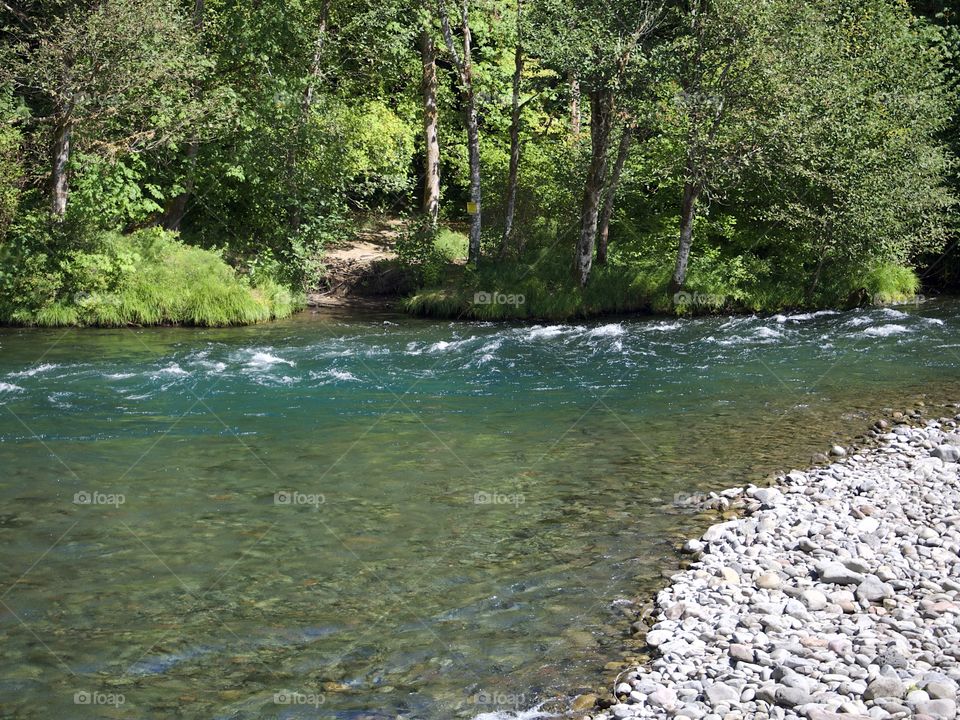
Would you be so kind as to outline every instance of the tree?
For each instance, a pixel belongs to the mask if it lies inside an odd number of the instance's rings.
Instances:
[[[322,0],[316,23],[315,39],[313,45],[313,50],[296,124],[295,140],[288,149],[288,164],[289,176],[293,185],[288,213],[290,233],[294,236],[299,233],[302,217],[302,205],[299,199],[295,181],[299,150],[305,143],[305,136],[309,127],[315,99],[318,91],[317,85],[322,81],[322,65],[327,39],[331,0]]]
[[[608,247],[609,231],[614,209],[616,195],[624,167],[628,158],[635,130],[634,123],[628,119],[624,124],[618,148],[617,156],[605,191],[603,210],[601,214],[599,224],[596,262],[601,265],[606,264]]]
[[[544,0],[540,11],[544,17],[540,42],[543,54],[559,71],[562,76],[577,78],[581,90],[586,92],[590,109],[590,156],[581,200],[580,227],[576,245],[574,268],[578,284],[585,286],[589,278],[594,256],[601,197],[605,182],[611,133],[618,96],[631,64],[644,51],[643,43],[651,37],[663,18],[664,4],[655,0],[643,0],[625,5],[614,5],[598,0],[584,0],[575,4],[553,0]]]
[[[900,7],[882,0],[819,0],[799,9],[788,40],[781,44],[781,64],[790,71],[789,92],[783,92],[778,126],[773,134],[775,162],[768,165],[761,184],[778,188],[765,215],[784,231],[784,249],[804,271],[806,302],[813,304],[822,286],[862,278],[886,262],[905,266],[917,252],[939,250],[949,230],[946,212],[955,202],[945,182],[952,164],[938,138],[949,126],[951,111],[941,52],[930,42],[929,27]]]
[[[197,158],[199,151],[199,142],[197,138],[192,138],[187,141],[185,154],[186,164],[186,169],[182,191],[176,194],[171,200],[162,216],[158,219],[157,224],[171,231],[179,231],[183,219],[187,211],[189,200],[192,194],[195,176]],[[205,0],[195,0],[193,12],[193,26],[198,35],[203,33],[203,20]]]
[[[82,4],[45,23],[36,25],[31,47],[24,52],[17,74],[21,92],[41,96],[47,111],[44,119],[51,136],[50,207],[54,216],[62,219],[67,209],[71,155],[76,147],[105,156],[144,151],[171,143],[206,115],[207,108],[192,93],[205,66],[189,21],[174,0],[110,0],[88,8]]]
[[[438,0],[438,8],[444,40],[449,54],[458,73],[464,105],[465,124],[467,129],[470,176],[470,200],[472,207],[468,254],[468,263],[476,266],[479,261],[481,245],[481,180],[479,134],[477,106],[474,88],[471,31],[469,21],[469,0],[460,0],[460,21],[461,43],[459,51],[455,40],[446,7],[446,0]]]
[[[501,257],[505,254],[510,242],[513,229],[517,192],[521,148],[520,137],[520,127],[522,106],[520,100],[521,83],[524,64],[524,58],[522,24],[522,0],[516,0],[516,38],[514,58],[514,70],[512,79],[510,135],[510,156],[506,196],[506,208],[503,233],[500,252]]]
[[[690,0],[681,21],[682,32],[668,54],[674,66],[677,88],[676,101],[679,111],[683,140],[682,185],[679,240],[669,292],[674,293],[684,286],[694,235],[694,224],[703,194],[730,188],[742,170],[762,148],[765,135],[763,123],[770,118],[769,108],[777,106],[765,68],[772,66],[776,45],[783,38],[774,32],[774,20],[783,9],[775,2],[748,4],[738,0]]]
[[[440,149],[438,133],[437,81],[436,49],[430,26],[425,22],[420,32],[419,41],[422,70],[421,92],[422,100],[424,155],[424,191],[422,207],[432,228],[436,227],[439,212],[440,190]]]
[[[8,229],[16,215],[23,178],[22,137],[15,123],[18,118],[12,95],[11,88],[0,85],[0,242],[4,239]]]

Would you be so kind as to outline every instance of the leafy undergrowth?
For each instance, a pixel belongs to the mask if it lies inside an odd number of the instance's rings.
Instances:
[[[693,265],[683,292],[669,293],[670,268],[666,264],[649,262],[617,263],[594,268],[587,288],[579,288],[568,265],[545,256],[521,262],[486,263],[478,269],[467,267],[447,268],[446,274],[403,301],[403,308],[410,314],[428,317],[488,320],[515,319],[560,320],[629,313],[648,313],[682,315],[766,312],[901,302],[915,297],[919,283],[912,269],[892,264],[881,265],[868,272],[846,278],[811,299],[802,288],[781,278],[764,278],[716,263],[716,258]]]
[[[217,252],[186,245],[174,235],[156,228],[125,235],[115,232],[98,233],[78,247],[54,259],[36,251],[12,263],[14,270],[0,277],[0,321],[14,324],[44,326],[109,326],[177,324],[201,326],[222,326],[250,324],[287,316],[303,306],[302,299],[272,279],[262,278],[254,285],[225,262]]]

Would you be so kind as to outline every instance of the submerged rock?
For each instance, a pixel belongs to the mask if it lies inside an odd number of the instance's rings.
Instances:
[[[584,711],[594,707],[598,698],[596,694],[586,693],[588,694],[583,694],[574,699],[570,706],[573,711]]]

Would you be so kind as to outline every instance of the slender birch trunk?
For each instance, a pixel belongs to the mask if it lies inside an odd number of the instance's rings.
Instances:
[[[436,48],[429,29],[425,27],[420,33],[420,49],[422,68],[422,77],[421,88],[423,108],[423,127],[425,154],[424,177],[424,190],[422,208],[432,227],[436,227],[438,218],[440,193],[440,152],[438,134],[437,84],[436,63]]]
[[[616,160],[609,180],[598,232],[597,255],[596,262],[600,265],[605,264],[607,259],[609,228],[615,205],[615,198],[626,161],[628,157],[634,130],[632,124],[628,123],[624,128],[621,137]]]
[[[692,179],[688,179],[684,186],[681,209],[680,236],[675,267],[670,286],[670,292],[675,293],[681,290],[684,286],[693,239],[693,232],[697,209],[697,200],[701,190]]]
[[[56,219],[63,219],[66,213],[68,199],[69,185],[68,168],[70,159],[73,124],[69,107],[64,116],[57,125],[54,132],[51,184],[51,211]]]
[[[516,202],[521,147],[519,141],[521,113],[520,96],[521,83],[524,61],[521,24],[522,18],[522,0],[517,0],[517,38],[515,50],[515,65],[512,84],[511,122],[510,131],[510,159],[508,176],[504,230],[500,251],[500,257],[504,256],[510,243],[513,230]]]
[[[597,231],[600,199],[604,183],[613,111],[613,95],[611,90],[594,90],[589,94],[591,109],[590,127],[591,131],[591,160],[589,165],[582,203],[581,225],[576,254],[576,276],[581,288],[587,284],[592,266]]]
[[[469,0],[462,0],[460,10],[461,16],[462,58],[456,47],[444,0],[439,0],[438,7],[445,44],[460,75],[461,89],[465,105],[465,121],[467,129],[470,173],[470,202],[472,206],[468,256],[468,263],[475,266],[479,261],[481,245],[481,178],[479,144],[479,134],[476,101],[473,83],[472,52],[472,41],[469,23]]]

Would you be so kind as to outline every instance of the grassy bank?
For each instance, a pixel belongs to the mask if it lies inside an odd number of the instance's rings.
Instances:
[[[448,266],[443,274],[433,273],[433,279],[401,304],[406,311],[418,316],[488,320],[507,319],[536,319],[561,320],[610,314],[637,313],[692,315],[726,312],[774,312],[796,309],[838,308],[906,301],[914,297],[920,287],[916,274],[909,268],[887,263],[868,270],[830,277],[817,292],[811,292],[788,275],[759,272],[736,259],[728,260],[716,254],[694,262],[682,293],[669,293],[670,265],[658,259],[612,258],[609,264],[595,267],[588,285],[582,289],[576,283],[566,257],[545,251],[523,259],[484,263],[477,269],[462,266]]]
[[[34,326],[115,326],[177,324],[199,326],[221,326],[250,324],[287,316],[304,305],[302,299],[269,277],[252,279],[237,272],[217,252],[183,244],[175,234],[151,228],[127,235],[107,231],[72,240],[69,251],[51,255],[36,243],[28,247],[4,247],[4,271],[0,279],[0,323]]]

